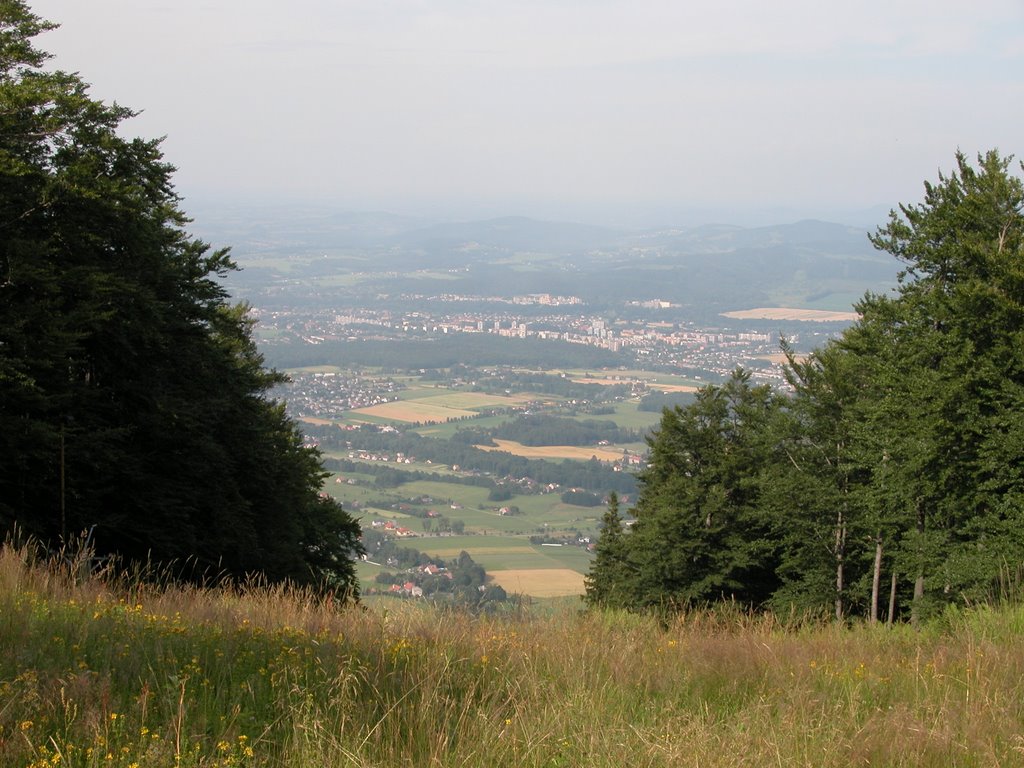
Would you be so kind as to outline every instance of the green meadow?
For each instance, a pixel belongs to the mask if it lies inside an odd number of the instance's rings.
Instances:
[[[534,612],[520,605],[506,614],[476,617],[409,601],[383,600],[355,610],[305,591],[254,584],[200,589],[89,573],[81,559],[40,560],[29,547],[6,547],[0,557],[0,765],[22,768],[258,768],[467,766],[485,768],[562,768],[798,766],[1014,767],[1024,765],[1021,725],[1024,719],[1024,607],[1017,601],[951,611],[919,628],[836,624],[804,617],[745,614],[729,606],[660,617],[582,610],[578,601],[547,601]]]

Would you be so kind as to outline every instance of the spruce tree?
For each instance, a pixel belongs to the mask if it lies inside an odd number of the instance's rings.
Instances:
[[[650,440],[650,464],[640,476],[641,490],[634,512],[638,521],[624,541],[632,576],[633,601],[637,606],[668,607],[731,598],[749,605],[763,605],[778,586],[775,544],[768,532],[770,521],[761,502],[763,470],[771,444],[763,438],[770,433],[767,427],[777,411],[778,401],[767,385],[752,386],[747,372],[736,371],[724,385],[703,387],[695,402],[684,408],[665,409],[659,428]]]
[[[612,490],[602,519],[601,528],[595,548],[595,559],[585,580],[585,602],[590,606],[617,607],[626,607],[629,602],[629,572],[625,557],[623,521],[620,513],[618,495]]]

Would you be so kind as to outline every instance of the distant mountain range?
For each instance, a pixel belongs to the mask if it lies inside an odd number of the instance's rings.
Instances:
[[[390,271],[391,277],[361,281],[359,290],[379,293],[439,291],[489,295],[497,293],[567,293],[596,304],[657,299],[713,310],[759,304],[787,303],[810,308],[846,309],[867,290],[883,291],[893,287],[899,266],[890,256],[874,250],[863,228],[815,220],[752,228],[724,225],[633,230],[509,216],[479,221],[438,222],[384,213],[353,213],[303,208],[205,210],[196,215],[195,231],[214,245],[231,244],[236,259],[249,273],[238,283],[254,287],[354,271]],[[410,273],[438,269],[459,272],[457,278]],[[281,267],[282,258],[290,261],[286,270]]]

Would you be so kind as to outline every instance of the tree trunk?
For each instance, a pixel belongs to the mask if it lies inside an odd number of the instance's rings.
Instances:
[[[846,527],[844,514],[841,510],[838,516],[835,535],[836,581],[835,616],[837,621],[842,621],[844,617],[844,570]]]
[[[923,564],[919,564],[919,571],[915,581],[911,614],[911,625],[915,627],[919,625],[922,601],[924,594],[924,590],[925,576],[923,571],[924,567]],[[923,534],[925,526],[924,513],[919,501],[917,513],[916,529],[919,534]]]
[[[897,575],[895,569],[892,570],[891,583],[887,621],[887,625],[891,627],[893,625],[897,590]]]
[[[879,597],[881,566],[883,549],[881,532],[876,536],[876,546],[873,571],[870,616],[870,624],[875,625],[878,619]]]

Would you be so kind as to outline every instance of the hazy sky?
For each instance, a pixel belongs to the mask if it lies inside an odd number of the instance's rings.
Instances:
[[[144,111],[129,127],[144,137],[166,135],[165,156],[178,167],[177,188],[187,199],[323,200],[350,208],[471,215],[498,213],[615,221],[727,216],[761,208],[812,216],[921,199],[921,182],[950,167],[957,147],[972,155],[991,147],[1024,156],[1024,0],[865,0],[835,4],[818,0],[722,0],[703,3],[665,0],[34,0],[34,12],[63,26],[39,39],[60,68],[79,72],[96,97]]]

